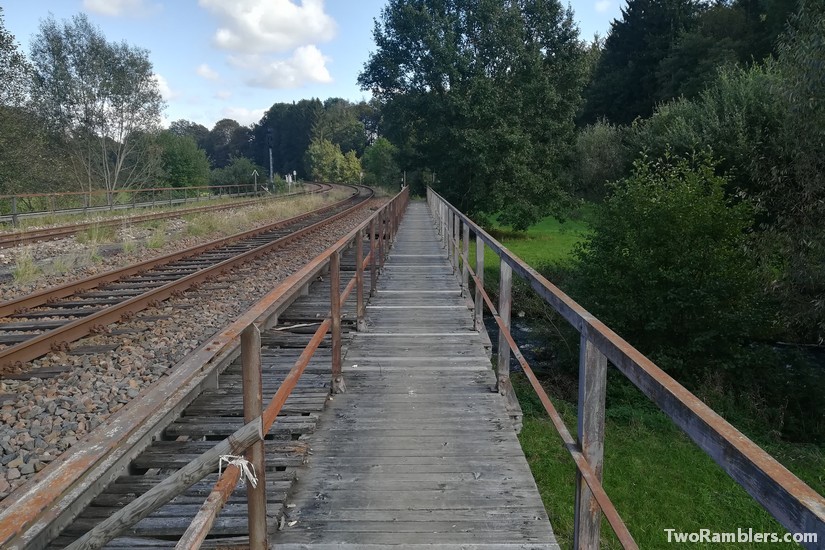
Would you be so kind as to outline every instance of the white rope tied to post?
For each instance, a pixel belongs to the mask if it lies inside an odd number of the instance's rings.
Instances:
[[[244,486],[245,480],[249,481],[253,488],[256,488],[258,480],[256,475],[254,465],[250,463],[247,459],[241,456],[229,455],[221,455],[219,458],[219,477],[221,476],[223,463],[226,462],[228,466],[233,465],[239,468],[241,472],[241,486]]]

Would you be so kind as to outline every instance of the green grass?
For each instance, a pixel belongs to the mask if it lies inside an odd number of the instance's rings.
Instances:
[[[665,415],[640,396],[628,404],[607,405],[604,481],[606,491],[641,548],[659,548],[668,546],[665,529],[672,528],[682,532],[693,532],[703,528],[721,532],[751,527],[756,531],[784,533],[784,529],[733,480],[674,425]],[[562,549],[573,547],[575,466],[533,391],[522,376],[514,375],[513,380],[525,415],[520,440]],[[573,248],[587,233],[591,210],[585,209],[580,218],[560,223],[552,218],[546,218],[522,233],[515,233],[499,226],[489,228],[490,232],[510,250],[536,268],[568,262]],[[825,452],[822,448],[772,440],[770,434],[751,434],[763,448],[820,494],[825,494]],[[571,432],[576,433],[576,403],[562,399],[571,395],[570,388],[547,388]],[[524,284],[514,287],[514,312],[525,308],[532,316],[540,309]],[[485,286],[496,293],[499,259],[488,251],[485,257]],[[603,520],[602,548],[621,548],[609,525]],[[749,548],[741,544],[714,544],[712,548]],[[769,548],[764,543],[752,548]],[[470,258],[476,257],[472,248]]]
[[[606,423],[604,474],[605,490],[641,549],[665,547],[667,541],[664,529],[672,528],[682,532],[693,532],[703,528],[721,532],[751,527],[756,531],[784,533],[784,529],[717,465],[660,412],[640,409],[620,418],[612,418],[609,408]],[[569,549],[573,542],[575,475],[575,465],[533,393],[521,377],[513,377],[525,415],[520,440],[561,546]],[[781,444],[767,449],[787,467],[821,493],[825,490],[825,453],[813,446]],[[575,435],[576,413],[574,404],[555,398],[554,403],[561,412],[570,431]],[[603,521],[602,548],[622,548],[608,524]],[[713,548],[748,548],[752,546],[713,544]]]

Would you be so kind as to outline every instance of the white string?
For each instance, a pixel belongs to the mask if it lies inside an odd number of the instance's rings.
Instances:
[[[242,456],[228,455],[221,455],[219,459],[219,478],[222,472],[222,466],[225,461],[228,465],[234,465],[240,469],[241,473],[241,486],[244,486],[245,480],[249,481],[253,488],[257,488],[257,477],[255,471],[254,465]]]

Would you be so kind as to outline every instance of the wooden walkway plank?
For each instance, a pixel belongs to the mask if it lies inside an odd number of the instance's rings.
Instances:
[[[308,464],[300,468],[294,493],[288,498],[286,525],[270,539],[274,549],[383,548],[390,546],[425,549],[558,549],[554,534],[502,398],[494,389],[496,379],[489,360],[489,340],[474,329],[473,315],[424,203],[410,203],[375,292],[366,310],[367,332],[351,332],[351,341],[342,364],[348,392],[335,396],[320,415],[315,431],[300,440],[309,444]]]

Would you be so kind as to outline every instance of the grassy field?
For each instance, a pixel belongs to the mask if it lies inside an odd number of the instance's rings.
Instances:
[[[733,531],[740,527],[766,532],[784,532],[780,525],[660,412],[652,406],[641,404],[607,406],[604,483],[607,492],[641,548],[668,547],[665,529],[672,528],[682,532],[692,532],[704,528],[722,532]],[[562,548],[573,547],[575,467],[532,390],[522,377],[514,376],[514,381],[525,416],[520,439]],[[582,219],[561,223],[552,219],[543,220],[521,235],[500,227],[489,228],[504,245],[535,267],[568,261],[571,248],[586,234],[588,211]],[[766,450],[821,494],[825,493],[825,452],[819,447],[772,441],[767,434],[748,434],[761,443]],[[570,394],[545,385],[571,431],[575,434],[576,418],[575,404],[558,397]],[[499,260],[489,251],[485,258],[486,278],[494,286]],[[621,548],[608,525],[604,523],[602,541],[605,548]],[[741,544],[732,545],[712,544],[713,548],[749,548]],[[752,548],[770,548],[770,544],[754,544]],[[514,311],[521,307],[514,301]]]

